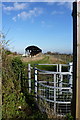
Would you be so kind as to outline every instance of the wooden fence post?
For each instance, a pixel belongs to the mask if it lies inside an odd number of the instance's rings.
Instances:
[[[77,2],[77,47],[76,45],[77,49],[77,79],[76,92],[76,118],[79,120],[80,120],[80,0],[78,1]]]
[[[38,88],[37,84],[38,86],[37,79],[37,69],[35,67],[35,96],[37,101],[37,91],[38,89],[37,86]]]
[[[29,93],[31,93],[31,67],[29,63],[28,66],[28,76],[29,88]]]

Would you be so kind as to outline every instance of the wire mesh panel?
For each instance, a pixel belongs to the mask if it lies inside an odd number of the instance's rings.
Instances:
[[[41,76],[44,76],[40,74],[37,76],[39,76],[38,83],[38,94],[39,98],[43,99],[45,101],[50,102],[49,104],[51,109],[55,110],[54,111],[54,114],[66,115],[66,114],[71,112],[71,104],[72,94],[71,90],[72,90],[69,85],[69,80],[67,79],[67,75],[61,75],[63,74],[59,75],[59,79],[60,79],[60,75],[62,77],[62,81],[58,80],[57,79],[57,74],[48,74],[47,76],[47,73],[44,77],[44,80],[41,80]],[[49,80],[51,79],[51,81]],[[50,76],[50,79],[49,78]]]

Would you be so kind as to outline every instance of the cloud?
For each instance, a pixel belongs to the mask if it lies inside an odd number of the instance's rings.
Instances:
[[[17,2],[12,5],[14,6],[5,6],[3,3],[3,9],[7,11],[22,10],[25,9],[29,6],[28,5],[27,3],[17,3]]]
[[[59,2],[58,5],[60,6],[64,5],[68,8],[72,10],[73,6],[72,2]]]
[[[33,16],[37,16],[41,14],[42,13],[42,9],[38,8],[34,8],[33,10],[29,10],[29,12],[26,12],[24,11],[17,15],[19,19],[20,18],[24,19],[31,18]]]
[[[12,18],[15,22],[16,20],[17,19],[21,19],[25,20],[32,17],[35,17],[43,13],[43,12],[42,8],[35,8],[37,7],[33,8],[34,9],[27,11],[29,12],[23,11],[21,13],[17,14],[18,15]]]
[[[17,15],[18,18],[26,19],[32,16],[28,13],[24,11]]]
[[[64,12],[62,11],[54,11],[50,14],[54,15],[59,14],[64,14]]]
[[[75,1],[73,0],[54,0],[54,2],[47,2],[47,5],[52,5],[56,2],[58,6],[63,6],[63,5],[72,10],[73,8],[73,4],[71,4]]]
[[[13,17],[12,20],[16,22],[16,17]]]

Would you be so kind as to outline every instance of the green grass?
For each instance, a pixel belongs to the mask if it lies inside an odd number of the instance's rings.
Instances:
[[[56,66],[57,65],[36,65],[37,68],[42,70],[51,71],[57,71]]]
[[[46,55],[43,59],[39,60],[38,60],[27,62],[24,63],[26,64],[30,63],[32,65],[36,64],[40,64],[49,63],[49,57],[47,56]]]
[[[62,59],[62,61],[58,60],[56,61],[55,62],[54,57],[52,61],[51,58],[53,56],[48,56],[44,55],[44,58],[40,59],[41,60],[37,60],[25,62],[24,63],[27,67],[29,63],[30,65],[31,63],[31,65],[33,68],[35,64],[66,64],[70,62],[71,60],[72,62],[72,57],[68,55],[59,55],[60,57],[58,58]],[[37,65],[35,66],[38,67],[40,69],[50,71],[57,71],[56,68],[56,66],[48,65],[39,65],[41,66]],[[64,66],[62,67],[62,71],[65,71],[63,72],[68,71],[67,67],[65,66]],[[55,57],[56,57],[56,56],[55,55]],[[65,58],[66,58],[66,59],[65,60]]]

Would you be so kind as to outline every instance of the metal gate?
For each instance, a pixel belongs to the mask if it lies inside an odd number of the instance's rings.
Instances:
[[[72,72],[73,72],[72,69],[72,63],[68,64],[36,64],[34,67],[34,68],[31,67],[29,63],[28,67],[28,71],[29,85],[29,93],[31,92],[31,88],[32,89],[34,89],[35,97],[36,100],[40,109],[42,112],[46,112],[50,118],[56,118],[58,117],[62,119],[66,114],[71,113],[71,108],[72,92],[72,79],[73,81]],[[38,69],[38,66],[43,66],[41,65],[50,66],[54,66],[52,67],[56,66],[56,67],[55,71],[49,71]],[[35,69],[34,70],[34,79],[31,79],[31,69]],[[34,83],[34,87],[32,88],[32,83]],[[67,68],[65,72],[64,68]]]

